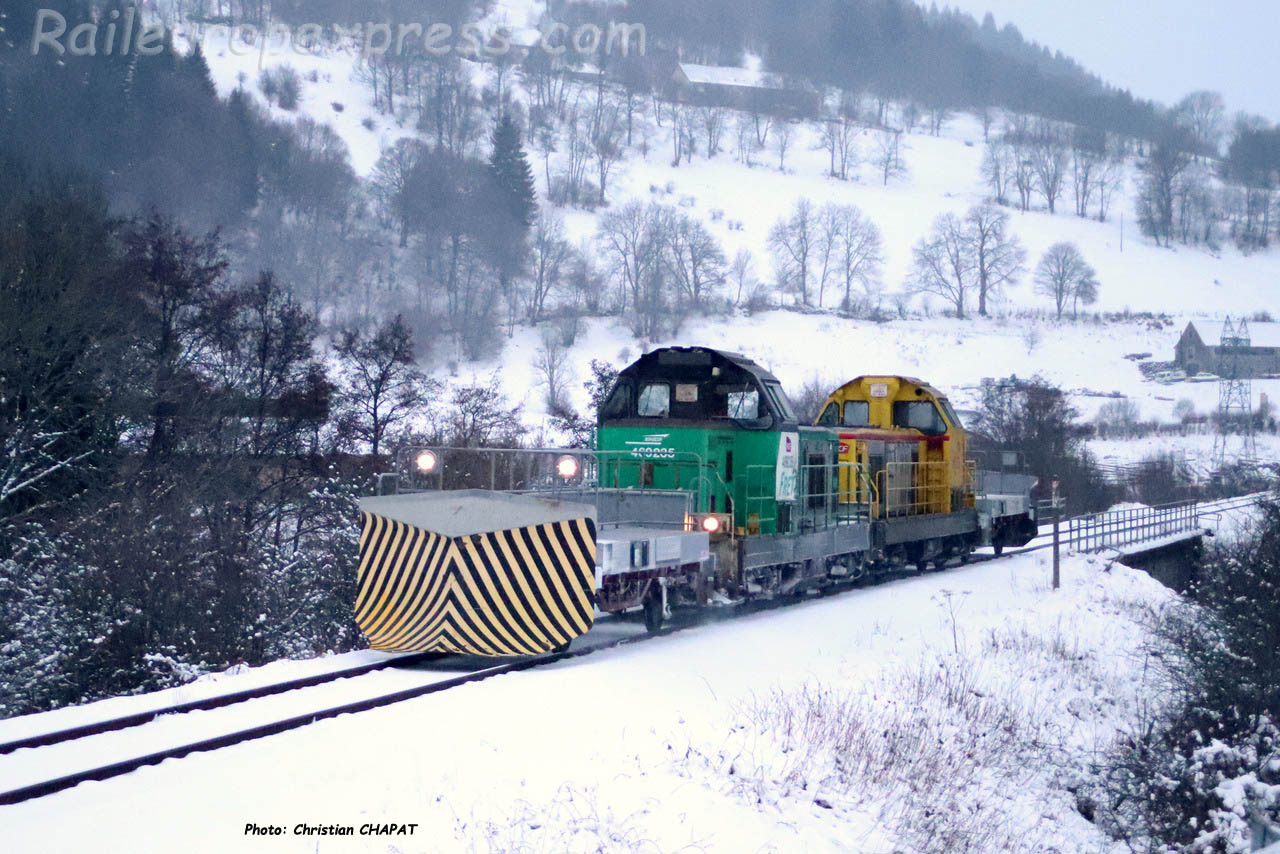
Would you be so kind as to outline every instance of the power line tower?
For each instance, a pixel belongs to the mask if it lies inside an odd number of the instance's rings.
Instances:
[[[1235,325],[1228,316],[1224,324],[1219,343],[1218,363],[1219,385],[1218,428],[1213,454],[1214,470],[1221,472],[1229,460],[1234,459],[1247,464],[1256,460],[1256,444],[1254,432],[1252,397],[1247,358],[1251,343],[1247,322],[1243,318]]]

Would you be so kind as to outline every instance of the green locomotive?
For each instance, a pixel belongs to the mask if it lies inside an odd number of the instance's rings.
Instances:
[[[772,589],[817,572],[816,560],[867,551],[867,527],[848,524],[866,518],[868,508],[842,495],[838,432],[800,425],[778,379],[746,356],[700,347],[659,349],[645,355],[620,372],[616,385],[598,415],[599,484],[610,488],[688,491],[695,499],[687,524],[711,533],[718,587],[731,590]]]

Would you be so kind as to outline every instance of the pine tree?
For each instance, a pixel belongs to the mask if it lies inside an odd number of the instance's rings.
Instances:
[[[504,114],[494,131],[492,138],[493,151],[491,156],[490,167],[499,186],[510,199],[512,214],[526,230],[532,225],[537,208],[536,193],[532,171],[525,152],[521,145],[520,132],[508,114]]]
[[[207,61],[203,55],[200,43],[197,41],[187,56],[179,61],[177,71],[180,78],[195,88],[203,97],[209,101],[216,99],[216,90]]]

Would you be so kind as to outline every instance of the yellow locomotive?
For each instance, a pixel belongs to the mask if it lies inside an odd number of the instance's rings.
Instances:
[[[976,475],[972,461],[967,460],[967,437],[961,422],[945,396],[919,379],[890,375],[863,375],[840,386],[828,398],[815,423],[839,431],[839,459],[842,464],[841,501],[870,508],[872,519],[887,521],[901,532],[897,537],[890,533],[888,546],[900,537],[909,560],[917,560],[937,554],[960,554],[972,547],[972,540],[942,533],[948,526],[925,532],[920,523],[926,517],[947,517],[974,511]],[[860,478],[847,472],[863,472]]]

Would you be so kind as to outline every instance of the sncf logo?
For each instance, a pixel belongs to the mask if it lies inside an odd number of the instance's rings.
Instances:
[[[633,446],[645,446],[652,447],[661,446],[663,442],[669,435],[669,433],[661,433],[657,434],[646,434],[642,440],[629,440],[624,443]]]

